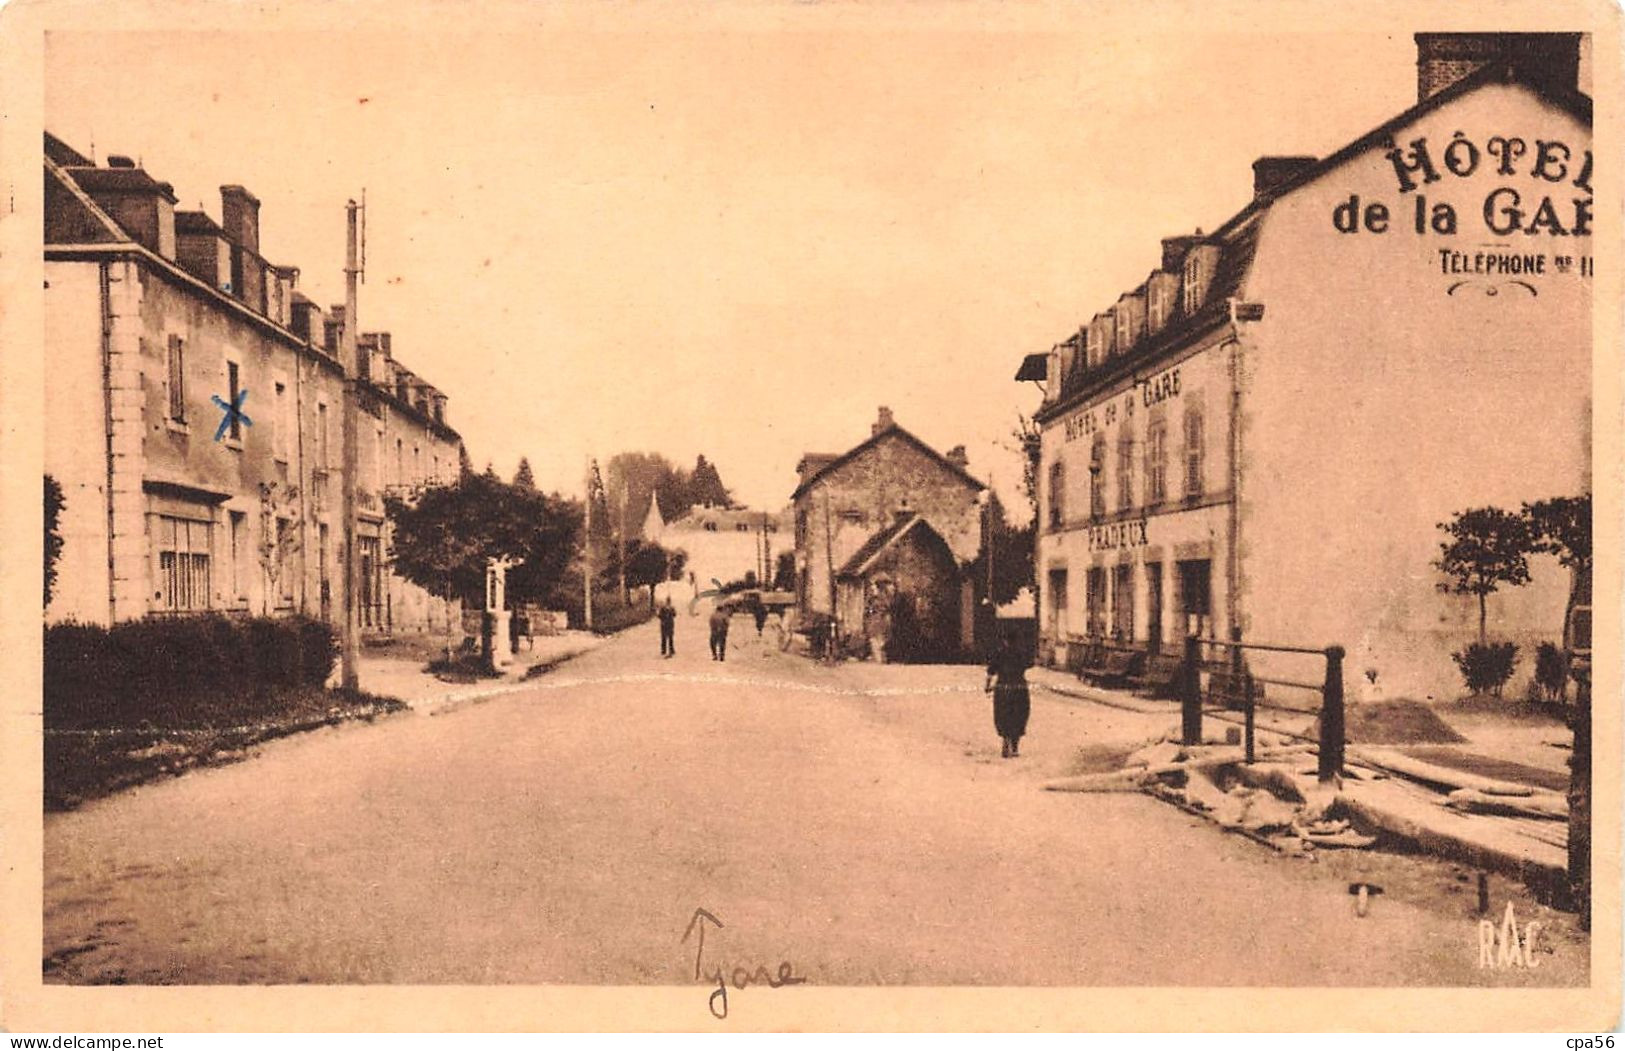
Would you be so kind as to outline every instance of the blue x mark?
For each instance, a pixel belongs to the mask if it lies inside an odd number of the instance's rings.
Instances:
[[[239,391],[234,401],[229,404],[218,395],[212,395],[212,401],[223,410],[223,417],[214,437],[217,442],[221,441],[235,419],[243,424],[252,426],[252,420],[242,410],[242,406],[248,395],[246,388]]]

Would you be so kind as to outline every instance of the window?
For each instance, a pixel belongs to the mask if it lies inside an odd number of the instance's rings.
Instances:
[[[233,605],[246,600],[246,587],[249,550],[249,542],[246,533],[246,513],[232,510],[229,514],[230,546],[230,593],[228,597]]]
[[[412,480],[414,484],[421,483],[423,480],[419,445],[415,443],[413,450],[412,473]]]
[[[1192,248],[1185,261],[1183,279],[1183,307],[1185,315],[1193,315],[1201,304],[1202,286],[1205,277],[1200,256],[1200,249]]]
[[[1113,596],[1112,605],[1113,633],[1115,637],[1124,641],[1132,641],[1134,628],[1133,621],[1133,565],[1129,563],[1122,563],[1113,568]]]
[[[372,478],[375,489],[382,489],[385,479],[385,442],[383,428],[375,428],[375,435],[372,468]]]
[[[403,439],[397,438],[396,447],[395,465],[393,479],[396,484],[400,484],[404,482],[405,478],[404,473],[404,444]]]
[[[205,611],[210,605],[210,523],[167,516],[156,516],[154,542],[158,558],[157,591],[156,600],[159,609],[168,612]]]
[[[384,594],[382,575],[381,540],[376,536],[361,536],[356,539],[361,560],[360,573],[360,604],[361,621],[364,627],[373,628],[383,627],[385,623]]]
[[[1104,326],[1098,323],[1090,326],[1088,333],[1088,344],[1087,359],[1090,367],[1099,366],[1104,356]]]
[[[1166,499],[1166,425],[1159,421],[1150,425],[1147,432],[1146,465],[1146,485],[1145,500],[1147,504],[1154,505]]]
[[[328,405],[324,402],[318,402],[317,406],[316,443],[316,467],[320,470],[326,470],[330,463],[330,444],[328,413]]]
[[[1154,332],[1161,330],[1165,323],[1169,312],[1170,299],[1166,285],[1163,280],[1153,279],[1148,289],[1148,317],[1149,329]]]
[[[227,379],[228,401],[231,406],[246,408],[245,399],[241,398],[241,380],[239,363],[235,361],[227,361]],[[240,442],[242,437],[242,422],[238,413],[227,413],[230,417],[228,436],[232,441]]]
[[[168,340],[166,364],[168,404],[168,418],[176,423],[186,423],[186,398],[184,372],[184,341],[178,336],[171,335]]]
[[[1203,439],[1204,423],[1201,409],[1190,409],[1184,417],[1185,433],[1185,493],[1187,497],[1201,496],[1203,490]]]
[[[1092,442],[1090,464],[1090,513],[1093,518],[1105,515],[1105,435],[1097,434]]]
[[[295,542],[293,534],[293,524],[290,518],[278,517],[275,521],[275,534],[276,542],[274,554],[277,580],[277,604],[279,608],[290,608],[293,604],[293,575],[290,571],[289,560],[290,550]]]
[[[1059,459],[1051,464],[1049,475],[1048,503],[1049,507],[1049,522],[1052,528],[1058,528],[1064,524],[1065,505],[1064,492],[1065,479],[1064,464]]]
[[[1119,510],[1127,511],[1134,506],[1134,480],[1133,439],[1126,429],[1119,438],[1118,445],[1117,487],[1117,502]]]
[[[749,532],[749,528],[748,524],[740,522],[742,523],[736,523],[736,532]]]
[[[1117,327],[1116,336],[1116,343],[1119,353],[1126,352],[1133,344],[1133,322],[1132,311],[1127,305],[1120,305],[1116,312]]]
[[[1107,579],[1104,567],[1093,567],[1088,570],[1086,581],[1086,633],[1091,636],[1099,637],[1105,635],[1105,616]]]
[[[288,395],[286,382],[277,381],[274,385],[274,458],[285,462],[289,460],[290,439],[294,428],[292,423],[291,400]]]

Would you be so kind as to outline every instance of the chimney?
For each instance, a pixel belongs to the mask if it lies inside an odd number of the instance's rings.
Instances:
[[[876,436],[895,426],[892,410],[886,406],[879,406],[876,423],[872,425],[872,436]]]
[[[259,200],[241,185],[227,185],[220,188],[222,204],[222,226],[231,240],[255,254],[259,254]]]
[[[114,168],[133,169],[137,167],[135,161],[130,157],[123,155],[110,155],[107,159],[107,167]]]
[[[1291,156],[1266,156],[1258,158],[1253,164],[1254,192],[1255,200],[1264,197],[1318,162],[1314,156],[1295,155]]]
[[[1492,63],[1503,62],[1516,65],[1527,75],[1551,87],[1567,91],[1578,91],[1580,33],[1417,33],[1418,102],[1423,101]]]
[[[968,462],[968,456],[964,445],[956,445],[946,453],[945,459],[950,463],[962,470],[966,469]]]

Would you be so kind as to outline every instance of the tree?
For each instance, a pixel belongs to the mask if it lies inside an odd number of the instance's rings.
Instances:
[[[1578,583],[1589,585],[1592,563],[1592,494],[1586,493],[1576,497],[1558,497],[1523,505],[1523,514],[1529,526],[1533,551],[1555,555],[1562,565],[1574,571]]]
[[[1527,557],[1533,546],[1529,522],[1522,516],[1492,506],[1460,512],[1449,521],[1438,525],[1450,539],[1441,542],[1441,557],[1433,563],[1446,577],[1438,586],[1443,592],[1476,595],[1479,606],[1479,645],[1487,645],[1487,597],[1503,586],[1521,586],[1529,581]]]
[[[475,471],[471,459],[468,454],[466,446],[460,443],[458,448],[459,454],[459,479],[466,479],[474,475]]]
[[[45,606],[49,607],[57,576],[56,566],[61,554],[63,542],[59,526],[61,513],[65,506],[65,498],[60,484],[49,474],[43,476],[44,515],[43,596]]]
[[[654,604],[654,591],[657,584],[670,580],[680,580],[686,563],[686,552],[679,550],[669,550],[657,543],[638,540],[629,545],[626,566],[626,582],[629,588],[648,587],[650,591],[650,605]]]
[[[1018,413],[1016,426],[1012,433],[1023,461],[1022,490],[1031,507],[1034,519],[1036,519],[1039,499],[1039,475],[1041,460],[1041,440],[1039,426],[1029,417]]]
[[[774,571],[773,590],[792,592],[796,590],[796,567],[794,551],[781,551],[776,558]]]
[[[688,495],[689,477],[660,454],[649,452],[621,452],[611,458],[606,465],[606,497],[615,522],[616,532],[620,531],[622,510],[626,515],[625,529],[628,539],[636,530],[648,508],[652,493],[659,502],[662,515],[668,522],[686,513],[692,503]]]
[[[453,485],[427,488],[413,498],[386,497],[386,511],[393,524],[390,555],[393,570],[439,597],[473,606],[483,605],[486,567],[490,559],[509,559],[508,590],[515,602],[538,601],[552,594],[574,558],[581,525],[581,505],[558,494],[544,494],[502,482],[489,474],[478,474]]]
[[[536,491],[535,479],[528,458],[521,456],[513,480],[513,485],[518,488],[531,491]]]
[[[698,456],[695,466],[688,477],[687,500],[689,506],[707,504],[719,507],[731,507],[733,502],[732,494],[723,484],[716,467],[703,454]]]
[[[974,578],[984,588],[991,583],[992,591],[990,597],[995,607],[1011,602],[1023,588],[1032,586],[1034,578],[1035,519],[1022,528],[1011,525],[1000,498],[990,491],[987,513],[988,532],[984,548],[973,565]],[[991,582],[988,568],[989,557],[992,561]]]

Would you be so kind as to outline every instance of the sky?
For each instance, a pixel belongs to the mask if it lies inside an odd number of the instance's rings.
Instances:
[[[649,449],[689,467],[703,453],[743,503],[776,509],[788,500],[802,452],[841,452],[867,437],[878,405],[939,451],[965,443],[972,473],[992,481],[1013,507],[1020,468],[1010,433],[1040,395],[1012,378],[1024,354],[1043,352],[1144,279],[1160,258],[1160,238],[1218,226],[1251,197],[1251,161],[1264,154],[1327,154],[1415,102],[1415,53],[1410,34],[1150,31],[1159,21],[1026,20],[1020,29],[967,29],[964,21],[892,19],[883,29],[849,17],[674,30],[625,6],[590,29],[528,25],[415,32],[51,32],[45,45],[45,127],[82,151],[128,154],[176,190],[181,206],[219,216],[219,185],[244,184],[261,199],[261,250],[274,263],[301,267],[300,289],[324,305],[343,302],[345,200],[367,193],[367,276],[358,301],[362,330],[390,330],[396,357],[451,398],[448,413],[475,462],[509,476],[524,455],[544,488],[580,493],[586,457]]]

